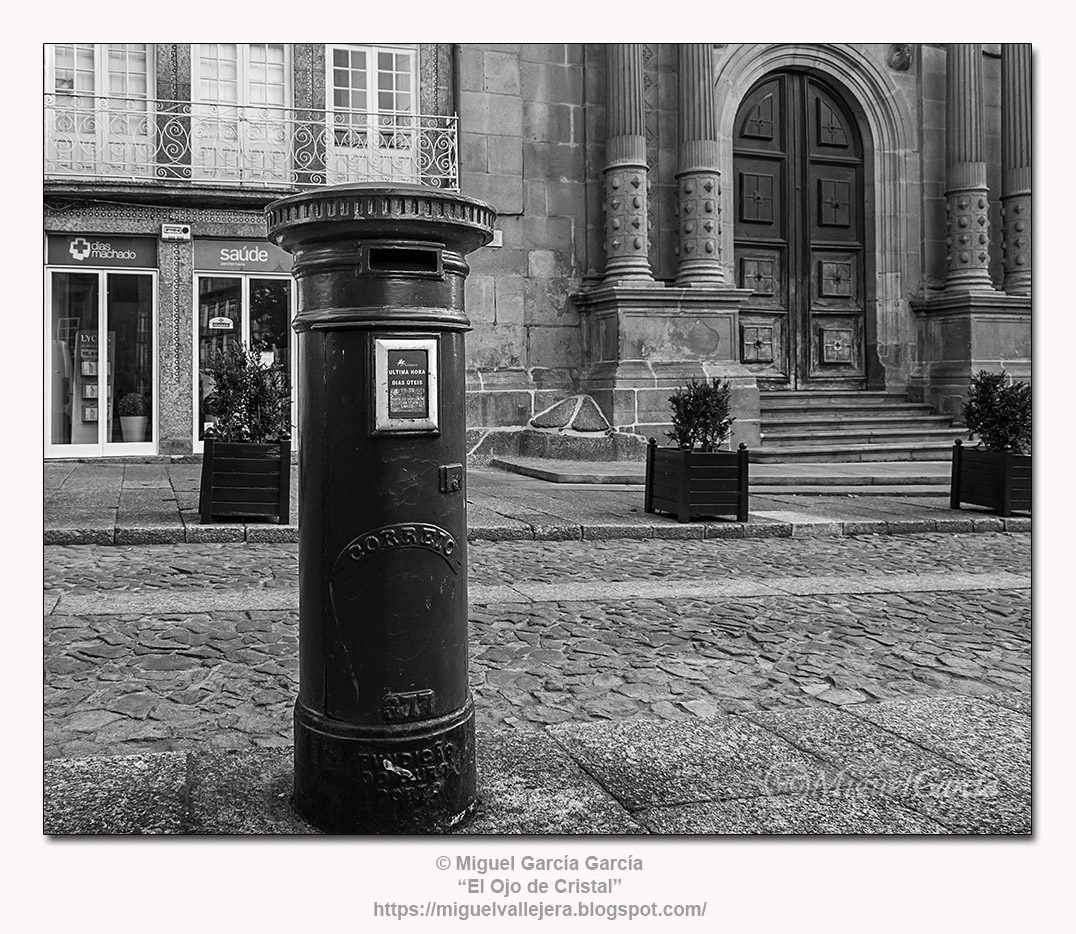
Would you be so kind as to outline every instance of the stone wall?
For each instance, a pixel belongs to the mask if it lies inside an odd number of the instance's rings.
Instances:
[[[466,296],[467,310],[475,329],[468,335],[468,424],[474,428],[524,425],[536,413],[572,391],[582,356],[577,314],[567,299],[586,271],[585,232],[597,207],[588,196],[585,175],[587,144],[584,49],[583,45],[463,45],[460,57],[460,156],[462,193],[489,202],[497,212],[501,242],[472,255]]]

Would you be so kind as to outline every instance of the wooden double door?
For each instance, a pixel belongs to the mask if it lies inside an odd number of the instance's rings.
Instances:
[[[864,144],[851,112],[835,90],[809,74],[789,71],[769,74],[745,97],[736,117],[734,147],[735,207],[735,265],[737,286],[753,290],[740,313],[741,360],[754,372],[762,389],[860,389],[865,387]]]

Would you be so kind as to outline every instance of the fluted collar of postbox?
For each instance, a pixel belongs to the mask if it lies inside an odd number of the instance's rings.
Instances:
[[[343,239],[388,241],[393,240],[440,242],[446,249],[464,255],[490,242],[496,217],[493,208],[481,201],[438,188],[414,184],[353,183],[326,187],[286,197],[273,202],[265,208],[269,239],[289,252],[300,254],[305,247]]]

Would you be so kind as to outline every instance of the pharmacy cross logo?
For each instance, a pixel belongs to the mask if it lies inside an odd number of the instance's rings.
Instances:
[[[91,247],[89,241],[82,237],[77,237],[71,243],[69,247],[69,251],[73,258],[81,262],[90,255]]]

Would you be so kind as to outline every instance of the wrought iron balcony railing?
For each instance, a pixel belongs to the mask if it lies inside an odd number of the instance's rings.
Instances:
[[[183,180],[254,187],[306,188],[347,182],[374,181],[414,182],[458,191],[458,156],[456,118],[450,116],[307,109],[61,94],[45,94],[45,178],[129,180]]]

